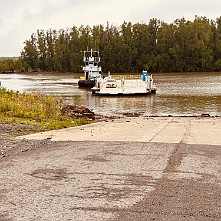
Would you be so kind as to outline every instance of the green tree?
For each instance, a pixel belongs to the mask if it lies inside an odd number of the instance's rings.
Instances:
[[[38,66],[38,54],[37,43],[37,39],[35,35],[36,34],[32,34],[30,40],[26,40],[24,43],[25,44],[24,48],[21,53],[21,57],[23,60],[24,64],[25,64],[33,70],[37,70]]]
[[[221,71],[221,17],[220,17],[218,18],[217,19],[215,24],[214,37],[215,46],[214,49],[214,57],[215,61],[214,65],[216,70],[219,71]]]

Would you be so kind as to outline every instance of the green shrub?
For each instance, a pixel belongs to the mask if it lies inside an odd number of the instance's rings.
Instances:
[[[80,125],[88,123],[87,119],[74,119],[66,116],[62,116],[61,113],[62,102],[57,100],[51,96],[46,96],[35,94],[34,93],[30,94],[15,92],[11,90],[8,90],[4,88],[0,88],[0,121],[9,122],[13,122],[26,123],[35,125],[40,126],[41,130],[56,129],[67,127]]]

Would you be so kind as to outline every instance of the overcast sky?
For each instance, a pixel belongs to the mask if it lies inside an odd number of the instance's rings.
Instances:
[[[152,18],[157,18],[171,24],[175,19],[184,17],[189,20],[193,20],[195,15],[201,16],[205,16],[210,19],[214,20],[221,16],[221,0],[132,0],[60,0],[0,0],[0,56],[19,56],[24,46],[23,42],[28,39],[29,39],[32,33],[36,33],[37,29],[41,29],[45,30],[52,29],[64,29],[74,27],[72,26],[88,25],[92,26],[98,24],[106,25],[107,21],[111,24],[120,26],[125,21],[135,23],[147,22]]]

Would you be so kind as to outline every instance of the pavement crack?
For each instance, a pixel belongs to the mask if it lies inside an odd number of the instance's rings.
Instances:
[[[188,138],[191,134],[191,121],[189,121],[191,120],[187,121],[186,130],[180,142],[181,143],[185,143],[183,144],[187,143]]]
[[[153,142],[151,141],[162,132],[174,119],[176,117],[173,117],[163,128],[150,139],[149,142]]]
[[[174,172],[178,165],[180,165],[181,162],[183,157],[181,153],[179,153],[180,144],[177,144],[170,156],[168,160],[167,166],[165,168],[163,172],[164,176],[166,174],[168,174],[172,172]]]

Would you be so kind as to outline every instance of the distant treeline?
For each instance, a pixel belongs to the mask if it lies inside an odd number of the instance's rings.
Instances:
[[[17,57],[0,57],[0,73],[2,73],[6,72],[4,73],[19,71],[19,72],[24,71],[26,71],[26,68],[24,67],[28,67],[24,63],[20,57],[19,58]]]
[[[107,24],[105,28],[103,25],[74,27],[66,30],[39,30],[35,33],[31,35],[30,39],[25,41],[25,45],[21,53],[21,57],[16,61],[19,69],[24,71],[31,70],[67,72],[82,72],[83,58],[83,51],[92,48],[100,51],[101,59],[101,65],[104,73],[109,71],[118,73],[129,72],[139,72],[145,69],[151,72],[181,72],[204,71],[221,71],[221,16],[215,20],[211,20],[205,17],[195,16],[194,21],[189,21],[184,18],[178,19],[169,24],[163,21],[156,19],[152,19],[147,23],[138,23],[134,24],[125,22],[119,27]],[[0,70],[3,68],[0,61]]]

